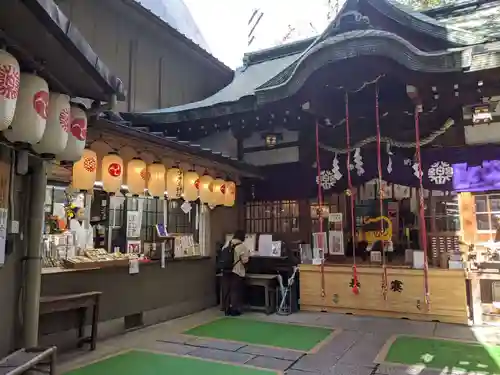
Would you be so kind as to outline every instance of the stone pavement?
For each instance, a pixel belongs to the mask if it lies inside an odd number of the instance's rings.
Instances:
[[[308,353],[248,345],[238,343],[198,338],[181,334],[185,330],[210,321],[221,315],[219,309],[210,309],[199,313],[128,333],[99,343],[96,352],[79,351],[62,355],[60,368],[63,373],[69,370],[130,349],[140,349],[172,354],[185,355],[237,364],[243,364],[275,370],[290,375],[438,375],[456,374],[452,372],[443,372],[432,370],[374,364],[374,359],[388,339],[394,334],[404,334],[486,342],[500,345],[500,329],[493,327],[480,327],[474,328],[449,324],[392,319],[364,317],[327,313],[313,313],[301,312],[288,316],[266,315],[253,313],[245,314],[256,319],[287,323],[297,323],[335,328],[343,330],[316,353]]]

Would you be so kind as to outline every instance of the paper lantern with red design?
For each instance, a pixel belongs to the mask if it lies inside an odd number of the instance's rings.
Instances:
[[[213,205],[223,205],[225,196],[226,184],[225,186],[226,181],[222,179],[218,178],[213,181],[213,193],[212,191],[213,197]]]
[[[93,151],[89,149],[85,149],[81,159],[73,165],[72,182],[72,187],[77,190],[81,190],[85,191],[92,190],[96,180],[97,166],[97,154]]]
[[[48,84],[45,80],[38,76],[33,74],[21,73],[20,80],[19,92],[14,116],[10,128],[4,131],[5,137],[11,142],[20,142],[32,144],[36,144],[41,140],[45,130],[48,116],[49,96]]]
[[[145,190],[147,186],[147,181],[149,180],[148,175],[147,167],[146,163],[142,160],[138,158],[134,158],[128,162],[127,167],[127,177],[126,184],[130,193],[134,195],[143,195]]]
[[[168,168],[165,179],[166,185],[167,198],[171,200],[181,198],[183,191],[183,173],[181,169],[176,167]]]
[[[232,207],[235,203],[236,185],[233,181],[226,181],[225,191],[224,198],[224,206],[228,207]]]
[[[0,49],[0,131],[7,129],[11,124],[15,113],[16,105],[19,93],[20,79],[20,68],[16,59],[10,54],[4,50]]]
[[[102,167],[101,171],[102,175],[103,190],[109,193],[113,193],[114,194],[120,191],[123,179],[123,160],[118,154],[113,152],[105,156],[102,161]]]
[[[57,93],[50,93],[49,98],[48,116],[44,134],[39,142],[32,147],[34,151],[40,154],[46,154],[57,155],[64,151],[66,147],[68,139],[68,132],[70,124],[70,107],[69,96]]]
[[[200,200],[202,203],[206,203],[210,205],[214,205],[213,184],[214,180],[210,175],[206,174],[204,174],[201,178],[200,176],[199,185],[199,194]]]
[[[76,161],[80,159],[86,144],[87,130],[87,116],[83,108],[77,105],[71,105],[70,112],[70,125],[68,131],[68,140],[65,148],[63,152],[57,155],[57,160],[68,161]]]
[[[185,201],[194,201],[198,199],[199,191],[199,175],[195,171],[191,170],[184,173],[184,188],[183,197]]]
[[[158,162],[155,162],[149,166],[148,169],[149,178],[147,182],[147,185],[150,195],[156,197],[163,197],[166,188],[165,179],[166,169],[164,165]]]

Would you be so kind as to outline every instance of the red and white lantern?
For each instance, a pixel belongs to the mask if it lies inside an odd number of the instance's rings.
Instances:
[[[123,161],[120,156],[116,153],[111,153],[103,157],[101,170],[102,178],[103,190],[109,193],[115,194],[120,191],[123,179]]]
[[[225,191],[224,198],[224,206],[229,207],[233,207],[235,203],[236,186],[235,182],[231,181],[226,181]]]
[[[77,105],[71,105],[70,114],[70,123],[67,143],[64,151],[57,155],[57,160],[68,161],[77,161],[81,158],[85,147],[87,134],[87,116],[83,108]]]
[[[20,79],[20,68],[16,59],[10,54],[4,50],[0,49],[0,131],[7,129],[11,124],[15,113],[16,105],[19,93]]]
[[[199,183],[200,183],[199,178],[199,174],[192,170],[184,173],[184,184],[183,189],[184,187],[183,197],[185,201],[194,201],[198,199]]]
[[[166,188],[165,179],[166,169],[164,165],[158,162],[155,162],[149,166],[148,170],[149,174],[149,178],[147,184],[148,189],[151,196],[156,197],[163,197]]]
[[[50,93],[49,98],[48,116],[44,134],[39,142],[32,147],[34,151],[40,154],[48,154],[57,155],[64,151],[66,147],[68,139],[68,133],[70,126],[70,99],[67,95],[56,93]]]
[[[23,73],[20,76],[20,84],[19,93],[14,116],[10,128],[4,131],[5,137],[11,142],[21,142],[31,144],[36,144],[42,139],[46,126],[48,116],[49,98],[48,83],[38,75]]]
[[[226,185],[226,181],[222,179],[218,178],[213,181],[213,190],[212,195],[213,199],[212,204],[215,205],[222,205],[224,204]]]
[[[169,200],[177,199],[181,198],[183,191],[183,173],[181,169],[176,167],[168,169],[165,179],[167,196]]]
[[[89,149],[85,149],[81,159],[73,165],[72,182],[72,187],[77,190],[81,190],[86,191],[92,190],[96,180],[97,170],[97,162],[98,164],[97,154],[93,151]]]
[[[130,193],[134,195],[143,195],[145,190],[147,186],[147,181],[149,180],[149,176],[146,163],[142,160],[138,158],[133,158],[127,165],[127,177],[126,184]]]
[[[200,176],[199,185],[199,196],[200,200],[202,203],[206,203],[210,205],[214,205],[213,188],[213,184],[214,180],[210,175],[206,174],[204,174],[201,178]]]

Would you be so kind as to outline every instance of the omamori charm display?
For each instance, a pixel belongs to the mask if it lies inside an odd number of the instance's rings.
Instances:
[[[16,59],[11,54],[0,48],[0,131],[7,129],[11,124],[15,113],[16,105],[19,93],[20,79],[20,68]]]

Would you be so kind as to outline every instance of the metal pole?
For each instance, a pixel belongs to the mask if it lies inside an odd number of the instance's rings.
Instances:
[[[46,166],[44,160],[35,159],[35,163],[31,177],[30,186],[30,208],[28,224],[28,252],[26,262],[26,271],[24,309],[24,347],[30,348],[38,346],[39,308],[41,284],[41,249],[44,220],[44,214],[45,192],[47,183]]]

